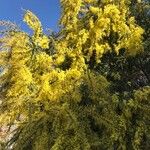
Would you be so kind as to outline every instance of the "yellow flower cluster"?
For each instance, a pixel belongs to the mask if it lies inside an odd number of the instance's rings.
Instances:
[[[115,51],[117,54],[121,48],[125,48],[128,54],[136,54],[142,47],[142,39],[143,29],[136,25],[134,18],[130,17],[125,17],[124,13],[127,13],[127,9],[125,0],[121,0],[123,7],[120,7],[111,0],[103,1],[105,4],[103,10],[92,0],[84,0],[88,3],[90,9],[81,14],[80,10],[84,3],[82,0],[60,0],[63,8],[63,12],[61,20],[62,30],[61,34],[64,34],[54,41],[55,54],[51,55],[48,55],[46,49],[48,49],[50,40],[47,36],[43,34],[41,23],[37,17],[30,11],[26,11],[24,18],[24,20],[34,32],[33,36],[30,36],[22,32],[16,32],[14,35],[2,38],[0,42],[3,43],[3,49],[0,53],[0,65],[5,66],[5,70],[1,76],[0,79],[3,83],[9,81],[10,83],[5,94],[6,100],[11,103],[12,113],[8,112],[8,118],[11,118],[15,114],[21,114],[25,115],[28,114],[30,101],[34,104],[54,102],[61,102],[62,98],[71,97],[77,101],[81,100],[79,88],[83,81],[84,76],[87,72],[88,64],[93,56],[97,64],[100,62],[100,58],[108,51]],[[95,84],[95,88],[100,86],[96,82],[102,78],[97,78],[92,75],[94,85]],[[39,111],[35,109],[35,114]],[[15,103],[17,103],[18,109],[15,104]],[[20,109],[22,105],[23,110]]]
[[[89,3],[95,2],[95,0],[84,0],[84,2]]]
[[[43,35],[44,36],[33,37],[33,40],[36,45],[44,49],[48,49],[49,48],[49,44],[50,40],[47,36]]]
[[[49,42],[50,42],[49,38],[45,35],[43,35],[43,31],[41,23],[39,20],[31,11],[27,10],[24,16],[24,20],[27,24],[34,32],[33,38],[32,38],[36,46],[40,47],[44,49],[50,48],[49,47]]]
[[[25,13],[24,18],[24,22],[26,22],[29,27],[37,34],[41,34],[43,29],[42,28],[41,22],[39,20],[31,11],[27,10]]]
[[[69,29],[74,28],[75,28],[76,25],[78,20],[78,14],[80,10],[82,4],[82,0],[61,0],[61,4],[63,9],[62,17],[60,21],[61,25],[62,25]]]
[[[95,58],[97,63],[100,62],[100,58],[104,55],[103,54],[109,51],[115,51],[118,55],[120,48],[125,48],[128,54],[133,55],[142,50],[142,39],[143,29],[136,24],[133,17],[126,17],[129,15],[128,10],[128,2],[123,0],[116,2],[109,0],[100,2],[104,5],[103,9],[97,5],[96,1],[92,0],[86,0],[81,2],[81,0],[74,2],[74,0],[62,0],[61,2],[63,9],[64,7],[63,13],[61,19],[61,24],[63,25],[63,29],[65,29],[66,35],[64,39],[62,38],[60,42],[56,46],[60,50],[58,50],[62,57],[57,58],[58,62],[63,62],[64,57],[62,55],[69,52],[69,56],[73,57],[75,61],[76,60],[74,56],[79,55],[83,58],[85,58],[89,61],[93,54],[93,51],[96,51],[96,55]],[[86,4],[84,8],[84,3],[88,3],[89,7],[89,10],[86,9]],[[87,10],[82,12],[83,19],[80,15],[81,9]],[[138,38],[135,43],[134,37]],[[60,43],[64,46],[59,47]]]
[[[90,11],[94,14],[98,14],[100,9],[98,8],[100,7],[95,7],[91,6],[90,9]]]

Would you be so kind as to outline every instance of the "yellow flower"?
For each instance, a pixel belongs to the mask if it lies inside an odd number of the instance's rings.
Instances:
[[[25,13],[24,18],[24,22],[26,22],[29,27],[37,34],[43,33],[42,32],[42,26],[40,21],[39,20],[31,11],[27,10]]]
[[[96,1],[95,0],[83,0],[87,3],[91,3]]]
[[[90,11],[94,14],[98,14],[99,13],[99,9],[100,8],[96,7],[91,6],[90,9]]]
[[[34,43],[38,46],[44,49],[45,49],[49,48],[49,44],[50,40],[47,36],[43,35],[44,36],[39,37],[41,36],[37,37],[39,36],[33,37],[33,39]]]

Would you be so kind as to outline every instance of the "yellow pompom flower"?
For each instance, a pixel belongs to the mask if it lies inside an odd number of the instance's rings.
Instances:
[[[36,45],[44,49],[50,48],[49,47],[49,45],[50,39],[45,35],[37,37],[33,37],[33,40]]]
[[[27,10],[24,16],[24,22],[26,22],[29,27],[37,34],[43,33],[42,32],[42,26],[40,21],[39,20],[31,11]]]
[[[99,9],[100,8],[96,7],[91,6],[90,9],[90,11],[94,14],[98,14],[99,13]]]
[[[49,47],[49,41],[50,41],[48,37],[45,35],[43,35],[43,34],[42,30],[43,31],[41,23],[39,20],[31,11],[27,10],[24,16],[24,20],[27,24],[34,32],[33,39],[32,37],[34,44],[35,42],[35,45],[40,47],[44,49],[50,48]]]

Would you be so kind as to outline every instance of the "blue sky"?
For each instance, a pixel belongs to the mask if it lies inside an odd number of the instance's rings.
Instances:
[[[21,9],[27,9],[31,10],[34,14],[36,14],[42,23],[44,29],[49,28],[55,31],[59,30],[58,29],[58,21],[60,17],[60,7],[59,0],[0,0],[0,20],[8,20],[14,22],[20,26],[21,26],[22,29],[28,32],[30,32],[30,31],[27,26],[22,20],[24,11]]]

